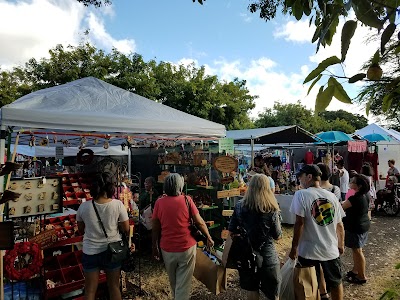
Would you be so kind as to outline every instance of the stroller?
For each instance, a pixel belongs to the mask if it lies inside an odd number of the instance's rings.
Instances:
[[[375,204],[375,211],[383,211],[389,216],[396,216],[400,211],[400,183],[398,183],[398,178],[394,176],[389,176],[387,179],[385,189],[377,191],[377,198]]]

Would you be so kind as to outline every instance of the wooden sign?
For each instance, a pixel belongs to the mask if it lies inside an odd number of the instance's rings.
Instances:
[[[234,177],[230,176],[226,176],[228,177],[223,177],[220,179],[220,183],[223,184],[228,184],[234,181]]]
[[[229,173],[233,171],[236,171],[238,167],[238,162],[235,158],[228,156],[220,156],[215,159],[213,163],[214,168],[221,172],[225,173]]]
[[[240,196],[240,190],[237,188],[235,188],[235,189],[219,191],[217,191],[217,198],[225,198],[229,197]]]
[[[30,242],[39,244],[42,250],[49,247],[55,243],[57,242],[57,237],[56,230],[52,229],[53,230],[48,230],[41,233],[29,239]]]

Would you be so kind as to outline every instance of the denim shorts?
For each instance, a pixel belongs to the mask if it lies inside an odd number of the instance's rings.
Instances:
[[[360,234],[352,232],[346,230],[345,233],[345,246],[349,248],[363,248],[365,245],[367,241],[368,237],[368,232],[367,232]]]
[[[88,255],[84,253],[82,253],[82,265],[84,272],[93,272],[103,270],[106,272],[114,271],[120,269],[121,267],[121,263],[111,263],[108,257],[108,251],[105,251],[100,253],[92,255]]]

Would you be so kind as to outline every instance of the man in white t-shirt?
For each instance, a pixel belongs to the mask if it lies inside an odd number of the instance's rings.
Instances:
[[[341,160],[336,163],[338,169],[340,181],[341,200],[341,201],[345,201],[346,200],[345,197],[349,189],[349,175],[348,171],[344,168],[344,164],[343,160]]]
[[[331,292],[332,300],[343,300],[342,270],[339,256],[344,252],[344,230],[342,220],[345,214],[340,204],[337,200],[334,194],[321,188],[320,183],[321,170],[315,165],[304,165],[297,174],[300,183],[303,188],[295,193],[290,210],[292,213],[296,214],[296,221],[294,227],[294,232],[291,251],[289,255],[291,259],[297,259],[302,266],[316,266],[317,278],[320,278],[319,274],[320,266],[322,267],[324,273],[327,290]]]

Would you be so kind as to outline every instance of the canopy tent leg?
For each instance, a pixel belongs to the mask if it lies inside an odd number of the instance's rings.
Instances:
[[[254,140],[252,136],[251,137],[251,167],[254,168]]]
[[[6,131],[6,127],[3,125],[1,125],[0,130],[1,130],[0,135],[0,164],[4,164],[5,162],[4,158],[5,154],[5,147]],[[0,299],[4,299],[4,272],[3,259],[4,251],[0,249]],[[0,176],[0,191],[4,193],[4,176]],[[0,222],[3,222],[3,217],[4,205],[6,204],[1,204],[0,207]]]
[[[131,167],[132,159],[131,157],[132,153],[131,148],[129,148],[128,151],[128,178],[131,179]]]

